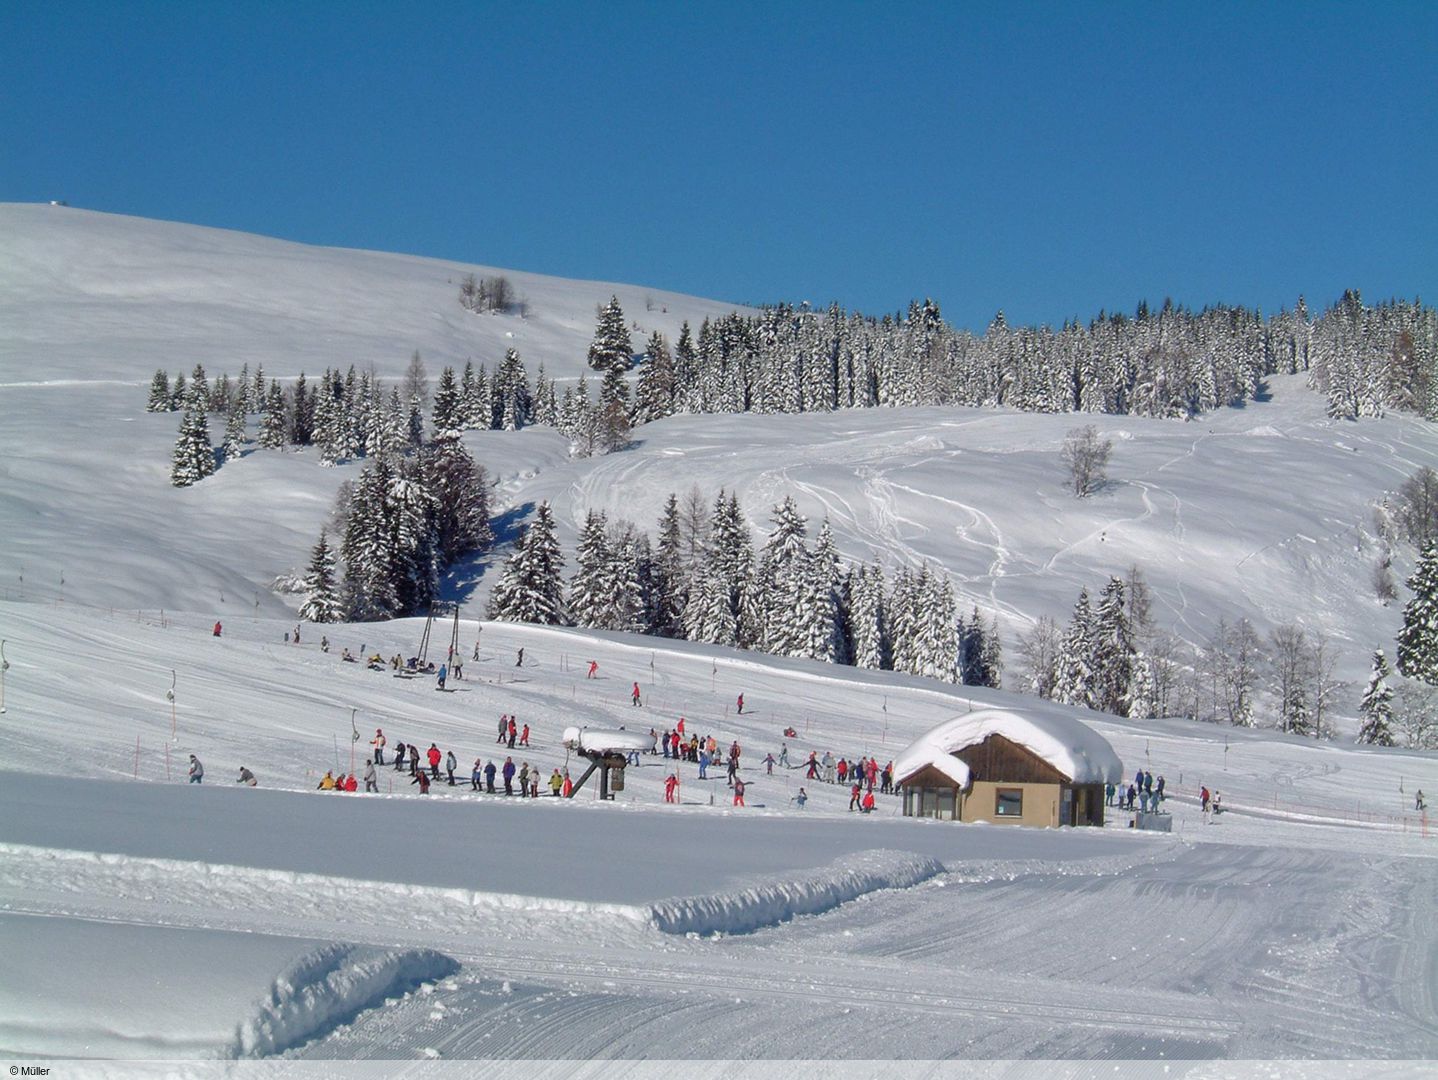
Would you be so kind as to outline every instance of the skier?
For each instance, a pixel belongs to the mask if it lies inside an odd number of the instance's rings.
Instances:
[[[519,771],[518,776],[519,788],[521,797],[526,797],[528,794],[530,769],[526,760],[522,765]]]
[[[774,766],[777,762],[771,751],[770,753],[768,753],[763,761],[766,767],[766,775],[772,776]]]
[[[523,667],[524,648],[520,647],[517,651],[516,667]]]
[[[1415,811],[1421,811],[1426,809],[1424,794],[1420,788],[1415,795]]]
[[[1154,810],[1157,811],[1161,803],[1164,799],[1165,779],[1163,775],[1159,775],[1155,787],[1153,803]]]
[[[253,787],[257,786],[257,781],[255,775],[245,767],[241,766],[239,770],[239,777],[237,782],[249,786]]]
[[[815,780],[819,780],[819,764],[816,751],[811,751],[806,764],[806,779]]]
[[[476,639],[473,650],[472,661],[478,662],[480,658],[479,653],[479,641]]]
[[[672,803],[676,802],[676,791],[678,784],[677,776],[672,773],[665,779],[664,790],[664,799],[666,803]]]
[[[439,776],[439,767],[442,756],[441,752],[437,749],[437,745],[433,741],[426,754],[430,767],[432,775],[431,779],[438,782]]]
[[[194,754],[190,754],[189,759],[190,763],[188,773],[189,779],[188,783],[202,783],[204,772],[202,764]]]
[[[733,787],[740,783],[738,776],[739,758],[737,754],[732,754],[728,759],[726,785]]]
[[[454,772],[457,767],[457,760],[452,749],[447,752],[445,759],[445,764],[449,786],[455,786]]]
[[[442,664],[439,669],[437,677],[437,689],[443,691],[445,688],[448,672],[448,665]]]
[[[491,794],[495,794],[495,783],[496,767],[492,760],[486,763],[484,771],[485,777],[485,785],[486,793]]]
[[[699,767],[698,778],[702,780],[707,778],[707,769],[710,763],[710,759],[707,750],[701,750],[699,757]]]
[[[507,748],[511,749],[515,748],[518,729],[516,719],[510,715],[507,731]]]
[[[412,777],[411,784],[418,784],[421,795],[428,795],[430,786],[430,779],[428,774],[421,770]]]
[[[539,798],[539,790],[540,770],[537,764],[531,772],[529,794],[531,798]]]
[[[587,679],[593,679],[597,677],[598,664],[594,659],[588,662],[588,668],[586,676]]]
[[[556,767],[553,771],[548,783],[551,790],[551,797],[559,797],[563,783],[563,779],[558,769]]]
[[[374,759],[367,759],[364,775],[365,792],[370,793],[377,793],[377,779]]]
[[[744,697],[743,693],[740,693],[737,698],[737,714],[742,715],[744,710]]]
[[[841,757],[837,764],[837,779],[839,784],[845,784],[848,771],[848,765],[845,759]]]
[[[777,763],[786,768],[791,767],[788,756],[787,743],[783,743],[781,746],[781,752]]]
[[[854,783],[851,788],[851,796],[848,810],[852,811],[856,809],[861,805],[862,795],[862,786],[858,783]]]
[[[573,784],[566,767],[563,772],[563,785],[561,795],[566,799],[572,797],[573,789]]]
[[[506,739],[509,727],[509,717],[506,715],[502,715],[499,720],[497,744],[502,744]]]
[[[399,742],[396,747],[396,753],[394,767],[396,771],[402,770],[405,763],[405,759],[407,750],[406,744]]]
[[[1206,786],[1201,786],[1200,793],[1201,808],[1204,813],[1208,812],[1210,800],[1210,794]]]
[[[293,631],[292,638],[293,642],[297,644],[300,642],[300,626],[297,624]]]
[[[862,805],[862,812],[867,814],[873,812],[875,805],[874,795],[871,787],[865,794]]]
[[[675,730],[677,735],[682,739],[685,733],[685,718],[681,716],[678,721]]]
[[[327,636],[322,635],[320,645],[322,653],[328,653],[329,649],[329,644]]]
[[[637,706],[641,705],[641,694],[639,685],[636,680],[633,685],[632,690],[632,705]]]
[[[481,790],[483,775],[482,759],[477,757],[474,762],[471,779],[471,787],[473,791],[477,791]]]
[[[523,747],[529,747],[530,728],[527,722],[522,728],[519,740],[519,745]]]
[[[213,628],[213,636],[218,638],[222,636],[222,626],[220,621],[216,621]]]
[[[369,741],[374,749],[374,764],[384,766],[383,755],[387,740],[380,728],[377,727],[375,737]]]
[[[511,757],[507,757],[502,770],[505,792],[507,796],[513,796],[513,789],[512,785],[514,776],[516,770]]]
[[[745,786],[744,782],[736,777],[734,784],[733,806],[740,807],[745,806],[744,798]]]
[[[803,810],[808,798],[805,790],[802,786],[795,797],[795,801],[799,809]]]

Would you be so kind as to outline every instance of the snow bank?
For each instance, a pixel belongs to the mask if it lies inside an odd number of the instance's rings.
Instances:
[[[389,998],[399,996],[423,982],[447,977],[458,971],[460,965],[445,955],[431,949],[390,950],[336,943],[316,949],[298,959],[275,979],[268,993],[257,1003],[255,1013],[239,1024],[224,1057],[264,1057],[297,1047]]]
[[[1123,764],[1107,740],[1081,721],[1048,710],[1025,713],[1001,709],[981,709],[943,722],[919,737],[898,756],[894,771],[899,782],[930,766],[940,769],[963,787],[968,787],[969,767],[952,756],[956,751],[979,743],[991,735],[1000,735],[1031,751],[1076,783],[1119,783],[1123,777]]]
[[[657,929],[670,934],[743,933],[790,920],[796,916],[822,913],[872,891],[910,887],[942,873],[944,867],[935,859],[906,852],[877,850],[860,852],[801,876],[772,877],[741,886],[726,894],[671,899],[652,905],[652,918]]]

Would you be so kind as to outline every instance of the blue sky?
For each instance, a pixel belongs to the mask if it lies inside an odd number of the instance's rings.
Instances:
[[[68,200],[74,206],[227,227],[309,242],[410,252],[553,274],[634,282],[734,301],[808,300],[881,313],[933,295],[953,323],[980,328],[1001,307],[1013,323],[1055,322],[1169,297],[1196,307],[1218,301],[1278,308],[1302,293],[1318,308],[1352,285],[1370,299],[1438,295],[1438,4],[668,4],[74,3],[0,3],[0,201]]]

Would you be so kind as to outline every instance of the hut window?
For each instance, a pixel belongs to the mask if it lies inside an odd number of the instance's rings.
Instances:
[[[1001,789],[996,790],[996,817],[1021,817],[1023,812],[1022,807],[1023,794],[1022,789]]]

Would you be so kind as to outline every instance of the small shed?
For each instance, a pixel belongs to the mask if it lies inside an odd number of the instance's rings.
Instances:
[[[1104,824],[1104,784],[1123,779],[1123,765],[1108,741],[1077,719],[1054,712],[1028,714],[1006,709],[982,709],[954,718],[930,730],[903,751],[895,763],[895,779],[903,795],[903,815],[970,822],[982,821],[1051,827]]]

